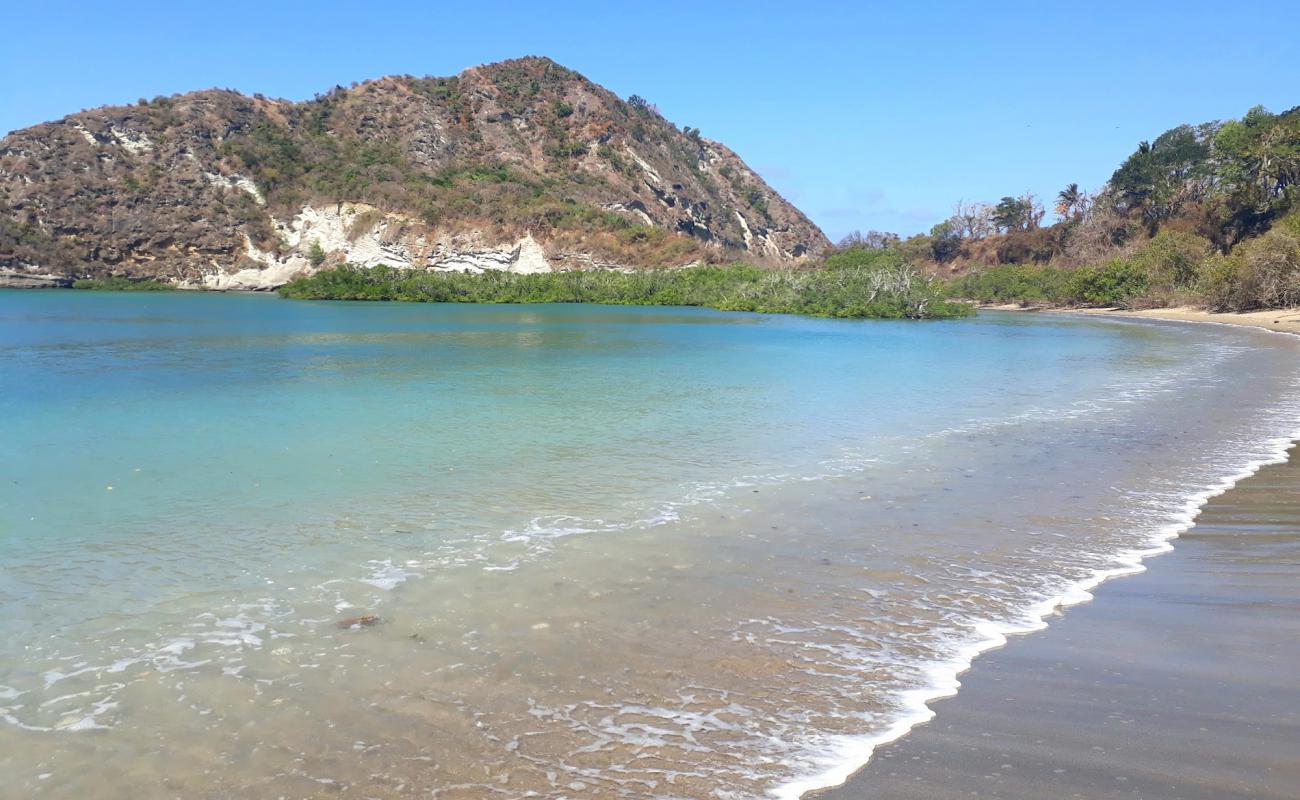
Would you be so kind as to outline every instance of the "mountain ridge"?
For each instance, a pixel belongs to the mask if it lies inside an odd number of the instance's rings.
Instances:
[[[85,111],[11,133],[0,142],[0,267],[22,279],[124,276],[205,288],[274,288],[294,276],[343,262],[428,269],[538,271],[567,269],[669,267],[740,260],[790,266],[819,255],[829,244],[821,231],[728,148],[688,127],[680,130],[638,96],[625,100],[548,58],[532,56],[467,68],[454,77],[385,76],[297,102],[216,89]]]

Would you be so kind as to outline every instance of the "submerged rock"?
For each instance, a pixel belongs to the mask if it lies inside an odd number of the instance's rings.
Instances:
[[[348,629],[360,627],[367,627],[379,624],[383,621],[381,617],[371,614],[367,614],[359,616],[347,618],[340,620],[336,623],[338,628],[343,629]]]

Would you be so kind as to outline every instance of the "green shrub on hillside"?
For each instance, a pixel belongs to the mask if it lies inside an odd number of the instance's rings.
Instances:
[[[1006,264],[982,269],[952,281],[946,286],[950,296],[987,303],[1034,305],[1039,304],[1082,306],[1128,307],[1150,287],[1148,272],[1141,266],[1129,260],[1115,259],[1102,266],[1069,269],[1049,266]]]
[[[1170,230],[1160,232],[1143,246],[1131,259],[1136,266],[1146,272],[1152,285],[1160,285],[1179,288],[1194,286],[1199,280],[1201,271],[1214,247],[1209,240],[1195,234]]]
[[[1114,259],[1099,267],[1083,267],[1072,270],[1064,288],[1068,300],[1079,305],[1126,308],[1133,305],[1133,301],[1150,287],[1150,276],[1141,265],[1126,259]]]
[[[1042,209],[1031,195],[1004,198],[997,204],[961,202],[952,216],[932,228],[929,236],[913,236],[896,246],[917,263],[929,262],[937,272],[947,263],[972,272],[949,283],[954,295],[981,301],[1143,307],[1195,304],[1226,310],[1300,304],[1296,289],[1295,239],[1300,237],[1300,106],[1276,115],[1258,106],[1239,120],[1177,126],[1153,140],[1141,142],[1100,191],[1091,195],[1072,183],[1059,193],[1054,207],[1061,221],[1039,228]],[[1033,263],[1053,265],[1041,270],[1016,266]],[[993,263],[1002,266],[970,268],[970,264]]]
[[[890,248],[876,248],[864,246],[854,246],[838,250],[828,255],[824,262],[824,267],[828,270],[863,270],[901,267],[909,261],[899,250]]]
[[[1244,241],[1235,248],[1229,256],[1216,259],[1205,271],[1200,287],[1210,308],[1217,311],[1246,311],[1265,308],[1300,306],[1300,214],[1290,219],[1257,238]]]
[[[327,254],[318,240],[314,240],[308,250],[307,258],[313,267],[318,267],[322,265],[327,258]]]

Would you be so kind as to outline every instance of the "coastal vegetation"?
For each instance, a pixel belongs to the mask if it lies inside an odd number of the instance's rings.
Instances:
[[[91,278],[75,280],[72,284],[72,289],[108,291],[169,291],[176,290],[175,286],[152,279],[132,279],[124,277],[107,277],[103,278]]]
[[[936,281],[921,274],[897,253],[854,247],[829,257],[821,270],[767,269],[744,264],[633,271],[590,270],[540,274],[436,272],[400,270],[381,266],[368,269],[347,265],[290,282],[280,289],[281,296],[294,299],[373,300],[467,303],[597,303],[627,305],[665,305],[709,307],[721,310],[800,314],[845,318],[951,318],[972,314],[968,305],[947,300]]]
[[[1059,192],[1053,205],[1059,221],[1043,227],[1044,205],[1032,194],[1002,197],[997,203],[959,203],[950,217],[934,226],[928,234],[905,239],[889,233],[854,234],[840,244],[900,250],[930,273],[946,276],[949,295],[982,302],[1142,308],[1196,305],[1215,311],[1240,311],[1300,305],[1300,107],[1277,115],[1257,106],[1239,120],[1179,126],[1148,142],[1142,142],[1097,193],[1088,193],[1073,182]]]
[[[1116,307],[1136,309],[1192,305],[1223,313],[1300,306],[1300,213],[1284,218],[1260,236],[1243,240],[1226,254],[1216,249],[1209,240],[1192,233],[1165,229],[1125,255],[1117,255],[1099,263],[1071,267],[1057,264],[1009,263],[978,267],[946,282],[948,295],[986,303]]]
[[[1178,126],[1138,145],[1096,192],[1070,182],[1049,201],[1021,192],[987,202],[961,202],[926,234],[853,233],[836,246],[730,151],[691,126],[677,127],[639,95],[623,100],[547,58],[527,58],[474,68],[450,78],[393,77],[333,89],[302,104],[215,90],[90,112],[9,135],[0,154],[0,267],[25,274],[44,264],[78,288],[149,291],[177,284],[271,289],[297,259],[329,273],[296,280],[281,293],[293,297],[481,302],[595,302],[690,305],[845,316],[950,317],[960,302],[1142,308],[1195,305],[1219,312],[1300,305],[1300,107],[1275,114],[1257,106],[1239,119]],[[477,243],[508,255],[524,235],[535,239],[560,273],[540,276],[447,274],[466,259],[430,260],[428,242]],[[380,245],[411,272],[343,266],[368,245]],[[279,232],[293,220],[311,227],[292,245]],[[226,273],[245,283],[212,281],[213,264]],[[343,204],[360,204],[365,211],[344,213]]]
[[[809,270],[783,270],[741,266],[647,271],[639,274],[590,273],[537,276],[468,276],[344,268],[293,282],[281,292],[288,297],[421,300],[455,302],[588,302],[697,305],[730,309],[849,316],[915,317],[955,315],[959,302],[1143,309],[1195,304],[1216,311],[1239,311],[1300,305],[1300,108],[1276,115],[1256,107],[1240,120],[1177,127],[1137,147],[1100,191],[1091,194],[1072,182],[1057,194],[1053,208],[1060,220],[1044,227],[1044,205],[1031,194],[1004,197],[994,203],[959,203],[951,216],[923,235],[906,238],[888,232],[851,233]]]

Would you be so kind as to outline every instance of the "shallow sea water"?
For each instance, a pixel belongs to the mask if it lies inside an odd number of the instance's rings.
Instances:
[[[257,296],[0,292],[0,787],[14,796],[725,798],[785,796],[835,778],[924,712],[919,701],[948,688],[972,655],[1007,631],[1037,627],[1042,612],[1175,534],[1204,493],[1274,455],[1300,425],[1300,366],[1295,339],[1230,328],[1016,314],[934,323],[834,321],[684,309],[304,303]],[[382,622],[340,629],[338,622],[365,614]]]

